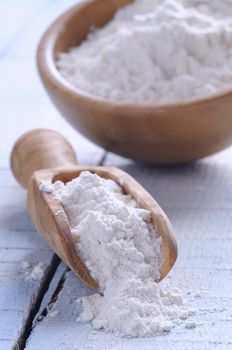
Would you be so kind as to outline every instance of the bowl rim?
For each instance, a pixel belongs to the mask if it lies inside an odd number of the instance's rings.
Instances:
[[[125,111],[129,111],[133,110],[137,115],[141,112],[154,110],[159,111],[170,109],[190,108],[193,106],[197,106],[225,98],[232,94],[232,83],[230,87],[222,88],[215,92],[208,95],[189,98],[185,100],[178,100],[173,102],[157,103],[146,102],[142,103],[124,102],[116,101],[91,94],[77,87],[67,80],[58,70],[53,52],[56,39],[65,27],[65,23],[83,8],[87,7],[92,3],[96,2],[98,0],[85,0],[85,1],[75,5],[63,13],[51,23],[40,39],[36,54],[37,58],[37,66],[43,81],[44,76],[55,86],[69,96],[71,94],[74,98],[86,103],[93,104],[96,106],[117,109],[122,109]]]

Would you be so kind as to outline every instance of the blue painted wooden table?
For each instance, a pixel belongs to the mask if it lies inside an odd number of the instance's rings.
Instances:
[[[67,124],[55,109],[44,92],[37,73],[35,63],[35,51],[40,37],[47,26],[54,18],[76,2],[72,0],[19,0],[9,0],[0,4],[0,116],[1,120],[0,165],[0,350],[22,349],[35,350],[43,349],[48,350],[143,349],[201,349],[232,350],[232,258],[231,254],[232,234],[232,150],[229,149],[219,154],[189,165],[169,168],[163,168],[140,165],[129,160],[108,154],[82,137]],[[89,324],[80,324],[77,320],[80,310],[77,298],[90,292],[54,255],[37,234],[31,223],[26,210],[26,193],[15,181],[9,169],[9,157],[12,146],[17,137],[25,131],[37,127],[50,127],[62,132],[74,146],[80,163],[116,165],[127,171],[137,179],[153,194],[170,217],[175,228],[179,245],[179,257],[169,279],[180,288],[187,299],[189,291],[201,291],[201,296],[192,302],[197,311],[196,320],[201,324],[194,329],[187,330],[181,326],[176,328],[168,335],[145,339],[122,339],[110,334],[93,330]],[[39,263],[41,273],[37,274],[32,273]]]

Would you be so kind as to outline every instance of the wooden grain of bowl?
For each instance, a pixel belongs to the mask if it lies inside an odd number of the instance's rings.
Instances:
[[[37,57],[38,67],[43,83],[53,102],[66,119],[86,137],[107,150],[132,159],[159,164],[185,162],[206,156],[225,148],[232,144],[232,89],[222,90],[218,93],[205,98],[194,98],[184,102],[164,104],[146,104],[140,105],[114,102],[96,97],[77,89],[62,76],[57,69],[55,61],[57,52],[65,52],[71,47],[80,44],[85,38],[91,26],[102,26],[110,20],[118,8],[133,1],[129,0],[89,0],[74,7],[56,20],[49,28],[42,38],[38,48]]]

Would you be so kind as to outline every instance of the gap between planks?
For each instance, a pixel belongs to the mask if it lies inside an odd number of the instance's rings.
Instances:
[[[25,348],[25,345],[28,338],[31,332],[33,321],[39,309],[44,296],[49,287],[51,281],[60,263],[60,259],[54,254],[50,264],[45,272],[41,286],[39,290],[36,298],[33,302],[25,324],[24,328],[19,337],[14,347],[13,346],[13,350],[21,350]]]
[[[66,266],[63,264],[59,264],[53,277],[52,283],[50,283],[49,287],[40,306],[40,308],[34,320],[32,327],[33,328],[45,317],[46,317],[49,312],[58,299],[59,295],[63,288],[66,278],[66,273],[71,270]],[[53,284],[53,286],[50,285]]]

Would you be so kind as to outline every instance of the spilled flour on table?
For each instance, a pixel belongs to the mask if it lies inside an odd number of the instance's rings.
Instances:
[[[52,191],[54,197],[62,203],[70,223],[78,252],[89,270],[93,278],[99,282],[101,293],[96,293],[81,299],[83,307],[79,320],[84,321],[90,321],[95,329],[104,329],[115,333],[121,336],[137,337],[150,336],[171,331],[175,324],[185,323],[185,327],[192,328],[198,324],[192,319],[196,311],[186,306],[180,290],[175,287],[169,287],[163,288],[155,282],[159,277],[161,254],[161,240],[151,219],[151,213],[139,207],[132,197],[123,193],[121,187],[114,181],[105,179],[84,170],[78,177],[65,184],[59,181],[40,188],[47,188],[48,193]],[[185,321],[191,318],[187,324]]]
[[[22,268],[25,269],[26,269],[25,274],[25,279],[28,280],[40,280],[44,275],[44,264],[41,262],[36,265],[31,269],[30,270],[31,265],[29,262],[23,261],[21,264]]]
[[[59,314],[58,310],[49,310],[48,315],[47,313],[47,317],[52,318],[54,318],[59,315]]]
[[[24,269],[28,269],[32,266],[31,265],[28,261],[22,261],[21,263],[21,267]]]

